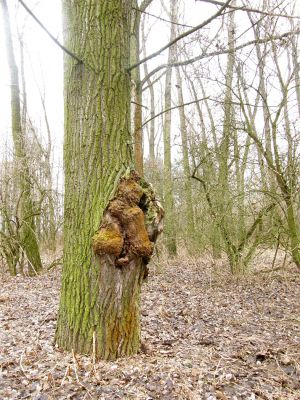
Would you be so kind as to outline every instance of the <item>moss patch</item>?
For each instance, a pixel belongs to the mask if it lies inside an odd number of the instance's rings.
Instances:
[[[118,224],[116,223],[111,223],[101,227],[92,238],[93,242],[93,249],[96,254],[101,255],[107,254],[112,255],[119,257],[122,251],[124,240]]]

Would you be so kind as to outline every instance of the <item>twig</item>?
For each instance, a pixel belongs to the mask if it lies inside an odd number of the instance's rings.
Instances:
[[[60,386],[62,387],[64,383],[64,381],[65,381],[67,377],[71,375],[70,371],[71,371],[70,365],[67,365],[65,373]]]
[[[79,380],[79,379],[77,371],[78,362],[75,356],[74,350],[72,347],[72,353],[73,363],[73,367],[76,379],[77,382],[80,383]]]
[[[25,371],[25,370],[22,364],[22,360],[25,352],[25,350],[23,350],[22,355],[21,353],[19,365],[21,370],[23,374],[26,378],[26,379],[31,380],[31,379],[27,374]]]
[[[79,364],[76,358],[75,354],[74,349],[72,349],[73,367],[74,372],[75,374],[76,380],[79,385],[86,390],[87,394],[89,395],[91,399],[93,398],[89,390],[85,385],[80,382],[77,370],[77,365],[79,368]]]
[[[59,258],[54,260],[47,269],[49,271],[53,269],[55,267],[59,265],[62,265],[63,261],[63,257],[61,257]]]
[[[142,125],[142,127],[144,126],[152,120],[166,113],[175,109],[187,106],[192,104],[197,103],[204,100],[209,99],[208,97],[205,98],[197,99],[193,101],[186,103],[171,107],[162,111],[161,112],[146,120]]]
[[[254,44],[263,44],[271,42],[269,41],[281,40],[290,36],[300,34],[300,29],[296,29],[298,30],[286,32],[280,35],[271,36],[261,39],[254,39],[242,44],[235,47],[234,50],[230,49],[224,49],[213,51],[209,53],[205,52],[193,58],[181,61],[177,61],[173,63],[162,64],[155,68],[147,75],[146,79],[149,79],[153,75],[159,71],[164,68],[170,68],[188,65],[201,60],[221,55],[234,53],[244,48]]]
[[[138,103],[134,101],[131,101],[131,104],[134,104],[140,107],[142,107],[148,110],[148,107],[142,104]]]
[[[161,17],[148,12],[140,10],[139,8],[133,7],[131,8],[141,13],[148,15],[164,22],[170,23],[171,24],[188,28],[194,28],[194,26],[189,25],[176,22],[171,21],[163,18]]]
[[[229,8],[236,11],[244,11],[252,13],[256,13],[272,17],[280,17],[298,19],[300,18],[299,16],[296,16],[279,13],[275,13],[261,10],[248,7],[244,6],[228,5],[228,9]],[[200,1],[205,2],[220,6],[224,5],[224,3],[220,1],[210,0],[200,0]],[[199,1],[199,0],[197,0],[195,1]]]
[[[276,323],[283,322],[287,323],[288,322],[294,322],[298,324],[300,324],[300,320],[295,318],[288,318],[284,319],[265,319],[262,321],[267,322],[272,322]]]
[[[47,29],[35,15],[25,3],[21,0],[18,1],[38,24],[56,44],[57,45],[66,53],[73,58],[79,63],[82,64],[83,62],[80,58],[73,53],[60,43]]]
[[[284,269],[282,266],[280,266],[276,268],[271,267],[273,268],[269,269],[258,271],[253,272],[253,275],[257,275],[267,273],[272,273],[276,271]]]
[[[96,333],[97,332],[93,331],[93,346],[92,361],[94,374],[96,375]]]
[[[209,18],[200,24],[193,28],[189,30],[184,32],[172,40],[164,46],[155,52],[140,60],[139,61],[128,68],[128,72],[149,60],[156,57],[162,53],[165,50],[176,43],[180,40],[189,35],[201,29],[205,26],[209,24],[211,22],[216,18],[222,14],[223,10],[225,10],[231,1],[232,0],[228,0],[218,11],[218,12],[213,15]]]

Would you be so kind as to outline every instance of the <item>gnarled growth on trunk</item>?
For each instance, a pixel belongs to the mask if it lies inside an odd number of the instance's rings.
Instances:
[[[143,261],[144,267],[148,263],[153,252],[154,244],[158,235],[162,230],[162,226],[163,210],[156,198],[151,186],[139,177],[135,171],[131,171],[129,176],[121,178],[115,196],[109,203],[104,213],[100,227],[93,237],[93,251],[99,256],[110,255],[113,259],[114,265],[120,268],[125,267],[136,257],[141,257]]]

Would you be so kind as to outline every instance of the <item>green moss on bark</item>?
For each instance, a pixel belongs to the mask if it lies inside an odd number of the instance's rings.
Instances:
[[[144,262],[140,256],[135,255],[130,259],[125,268],[116,268],[115,260],[121,241],[118,233],[106,230],[114,220],[106,218],[106,209],[118,190],[121,176],[125,173],[128,165],[132,165],[132,155],[130,131],[130,77],[126,70],[129,63],[129,49],[131,4],[126,0],[97,1],[89,0],[74,3],[69,0],[63,0],[65,41],[67,48],[81,57],[83,64],[77,64],[69,57],[65,63],[65,130],[64,153],[65,184],[64,257],[62,287],[56,335],[56,343],[62,348],[82,353],[95,354],[96,358],[111,359],[136,353],[140,345],[140,290],[145,271]],[[109,236],[108,240],[110,251],[104,251],[105,239]],[[98,251],[93,250],[92,242],[98,246]],[[136,192],[131,187],[130,193]]]

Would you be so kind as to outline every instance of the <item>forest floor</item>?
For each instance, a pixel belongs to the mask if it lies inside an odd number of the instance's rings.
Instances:
[[[0,299],[0,399],[28,399],[39,400],[62,399],[176,399],[183,400],[270,399],[295,400],[300,398],[300,274],[291,266],[284,270],[248,276],[238,280],[224,273],[221,265],[213,267],[208,259],[199,260],[189,259],[171,262],[159,271],[154,271],[143,286],[142,301],[142,330],[143,350],[141,354],[114,362],[93,362],[90,357],[69,354],[53,347],[53,343],[60,290],[60,268],[55,269],[37,278],[1,276]]]

